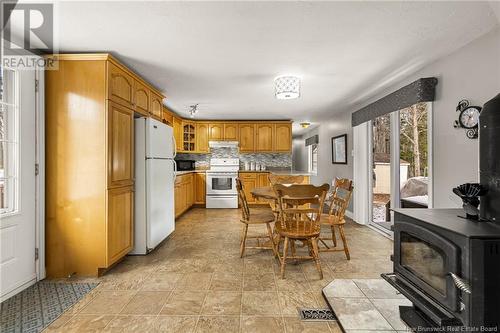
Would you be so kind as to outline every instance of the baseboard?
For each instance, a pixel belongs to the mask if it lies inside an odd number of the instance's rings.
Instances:
[[[354,216],[353,212],[352,212],[348,210],[345,211],[345,216],[346,216],[354,221]]]

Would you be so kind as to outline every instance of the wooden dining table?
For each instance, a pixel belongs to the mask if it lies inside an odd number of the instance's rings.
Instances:
[[[257,187],[251,190],[250,193],[251,193],[253,197],[260,199],[275,200],[276,202],[277,198],[277,195],[274,190],[272,186],[266,186],[264,187]]]

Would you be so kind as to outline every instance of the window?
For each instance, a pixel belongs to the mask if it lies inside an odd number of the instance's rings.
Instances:
[[[19,122],[18,117],[18,93],[17,74],[14,70],[3,67],[0,70],[0,215],[16,212],[18,205],[18,158],[19,154],[18,149]]]
[[[313,144],[308,146],[308,172],[315,174],[317,174],[318,158],[318,144]]]

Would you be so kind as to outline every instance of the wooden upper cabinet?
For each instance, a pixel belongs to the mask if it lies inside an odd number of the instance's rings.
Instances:
[[[256,146],[255,150],[261,152],[269,152],[273,151],[273,139],[274,125],[269,123],[260,123],[256,125]]]
[[[107,183],[109,188],[131,185],[134,183],[134,171],[133,167],[134,157],[134,112],[130,109],[109,101],[108,103],[108,179]]]
[[[213,124],[209,124],[209,140],[218,140],[216,141],[224,140],[224,124],[220,123],[217,123]]]
[[[177,152],[182,151],[183,143],[183,136],[182,119],[174,116],[173,119],[173,127],[174,137],[176,145],[176,150],[179,151]]]
[[[162,117],[162,121],[168,125],[173,127],[173,119],[174,117],[172,113],[165,107],[163,107]]]
[[[136,80],[135,83],[135,111],[145,116],[149,116],[150,96],[150,91],[145,85],[140,82]]]
[[[108,61],[107,63],[108,69],[108,99],[109,99],[121,105],[134,109],[134,78],[128,73],[112,63]]]
[[[231,141],[238,141],[238,124],[234,123],[225,123],[224,126],[224,140]]]
[[[197,123],[196,126],[196,148],[197,152],[202,152],[208,153],[209,151],[209,125],[205,123]]]
[[[239,124],[238,128],[239,132],[239,143],[240,151],[243,152],[251,152],[255,151],[255,124],[251,123],[252,124],[248,123],[249,124]]]
[[[129,252],[133,246],[133,214],[134,198],[132,185],[129,187],[122,187],[110,190],[108,192],[107,237],[107,256],[106,260],[107,266],[111,265]]]
[[[163,101],[162,103],[163,98],[162,96],[155,93],[156,92],[151,92],[150,105],[150,113],[152,117],[156,119],[161,121],[163,109]]]
[[[281,152],[290,152],[292,148],[292,131],[291,124],[276,124],[275,127],[275,142],[274,151]]]

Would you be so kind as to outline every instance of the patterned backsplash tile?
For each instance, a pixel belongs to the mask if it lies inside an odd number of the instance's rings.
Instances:
[[[176,160],[194,160],[196,163],[196,168],[208,168],[210,163],[210,158],[240,158],[240,169],[244,169],[245,162],[252,162],[259,163],[266,166],[268,168],[292,168],[292,157],[290,153],[250,153],[240,154],[238,147],[213,147],[210,154],[197,154],[181,153],[177,154]]]

